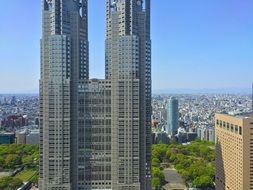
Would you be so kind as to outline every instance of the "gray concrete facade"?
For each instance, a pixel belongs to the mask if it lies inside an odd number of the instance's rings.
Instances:
[[[88,79],[89,75],[88,68],[88,48],[87,13],[87,0],[78,1],[80,0],[42,0],[42,28],[41,51],[41,67],[40,90],[40,171],[39,188],[42,190],[62,190],[77,189],[77,164],[76,160],[78,139],[77,141],[78,119],[78,87],[80,80]]]
[[[139,0],[107,0],[106,5],[107,9],[106,13],[107,19],[106,50],[106,72],[105,70],[106,79],[112,80],[112,167],[114,175],[112,177],[112,187],[116,190],[143,190],[151,188],[151,176],[150,172],[151,162],[151,51],[150,28],[150,0],[143,1]]]
[[[87,0],[42,0],[43,32],[41,42],[41,68],[40,91],[40,170],[39,189],[44,190],[93,190],[97,189],[110,190],[151,190],[151,51],[150,28],[150,0],[106,0],[106,14],[107,18],[105,64],[105,79],[89,79],[88,20]]]

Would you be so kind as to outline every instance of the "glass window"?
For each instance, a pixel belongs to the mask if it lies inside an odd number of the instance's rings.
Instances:
[[[239,126],[235,125],[235,133],[238,133],[238,127]]]
[[[239,126],[239,134],[242,135],[242,128],[243,127]]]
[[[234,126],[235,125],[231,124],[231,129],[230,127],[232,133],[234,130]]]

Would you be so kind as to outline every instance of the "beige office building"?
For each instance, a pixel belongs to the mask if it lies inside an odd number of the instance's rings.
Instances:
[[[234,116],[225,114],[216,114],[215,118],[216,122],[215,132],[216,134],[216,177],[215,181],[216,185],[216,190],[248,190],[253,189],[253,114],[249,114],[239,115]]]

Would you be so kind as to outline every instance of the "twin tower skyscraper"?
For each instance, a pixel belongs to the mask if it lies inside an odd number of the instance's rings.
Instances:
[[[88,30],[88,0],[42,0],[42,23],[41,56],[40,103],[40,169],[39,190],[151,190],[151,184],[151,51],[150,28],[150,0],[106,0],[106,22],[105,61],[105,79],[89,79],[89,53]]]

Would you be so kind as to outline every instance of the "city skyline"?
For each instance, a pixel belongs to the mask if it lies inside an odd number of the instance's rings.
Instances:
[[[170,2],[163,0],[159,0],[152,2],[152,20],[151,25],[152,30],[153,50],[152,58],[153,66],[153,91],[168,89],[219,89],[226,88],[247,89],[250,93],[251,75],[253,56],[251,52],[253,49],[252,40],[253,25],[250,19],[253,15],[251,9],[253,2],[247,1],[230,1],[226,0],[222,1],[203,2],[199,1],[191,2],[186,2],[174,1]],[[6,1],[1,9],[0,17],[3,22],[0,23],[0,28],[5,28],[0,30],[0,49],[2,54],[0,58],[1,68],[2,73],[0,77],[0,93],[38,93],[39,66],[39,40],[41,36],[40,27],[41,22],[40,9],[40,1],[31,1],[29,5],[29,11],[22,12],[28,5],[18,1]],[[104,78],[104,44],[105,20],[103,8],[106,2],[94,1],[89,2],[90,47],[91,78]],[[10,26],[10,22],[15,23]],[[97,17],[99,21],[95,21]]]

